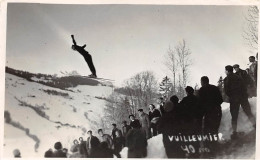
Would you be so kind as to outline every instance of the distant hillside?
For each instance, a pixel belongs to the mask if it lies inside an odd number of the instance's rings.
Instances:
[[[8,67],[7,66],[5,72],[25,79],[31,82],[35,82],[52,87],[57,88],[64,90],[67,90],[67,88],[75,87],[79,85],[83,85],[98,86],[96,85],[108,86],[112,87],[113,86],[111,82],[107,81],[101,81],[94,79],[86,77],[81,76],[79,75],[71,76],[57,77],[53,75],[50,75],[38,73],[31,73],[26,71],[18,70]]]

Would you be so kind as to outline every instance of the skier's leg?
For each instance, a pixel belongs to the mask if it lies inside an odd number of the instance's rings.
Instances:
[[[89,55],[85,57],[85,59],[90,69],[90,70],[94,76],[96,76],[96,72],[92,59],[91,55],[89,53]]]
[[[85,57],[85,61],[86,61],[93,76],[96,76],[96,71],[92,61],[92,59],[89,55],[89,57]]]

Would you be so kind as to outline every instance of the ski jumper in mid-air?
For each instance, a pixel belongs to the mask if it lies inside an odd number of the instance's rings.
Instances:
[[[88,65],[90,69],[90,70],[92,73],[93,74],[89,75],[89,77],[93,77],[95,78],[97,77],[96,72],[92,59],[91,55],[84,49],[86,46],[86,44],[82,46],[78,46],[74,38],[74,35],[71,35],[73,42],[74,45],[72,45],[72,49],[79,52],[84,58]]]

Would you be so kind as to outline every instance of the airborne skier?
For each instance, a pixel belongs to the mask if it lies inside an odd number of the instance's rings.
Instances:
[[[73,42],[72,49],[79,52],[84,58],[88,65],[90,69],[90,71],[93,73],[88,77],[97,78],[96,72],[92,59],[91,55],[84,49],[86,46],[86,44],[82,46],[78,46],[74,38],[74,35],[71,35]]]

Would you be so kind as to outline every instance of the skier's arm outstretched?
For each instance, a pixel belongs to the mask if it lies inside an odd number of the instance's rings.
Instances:
[[[72,39],[74,45],[77,45],[75,39],[74,40],[74,35],[71,35]]]
[[[71,35],[72,39],[74,45],[78,45],[77,44],[75,40],[74,35]],[[84,45],[80,47],[84,48],[86,47],[86,44],[85,43]]]

